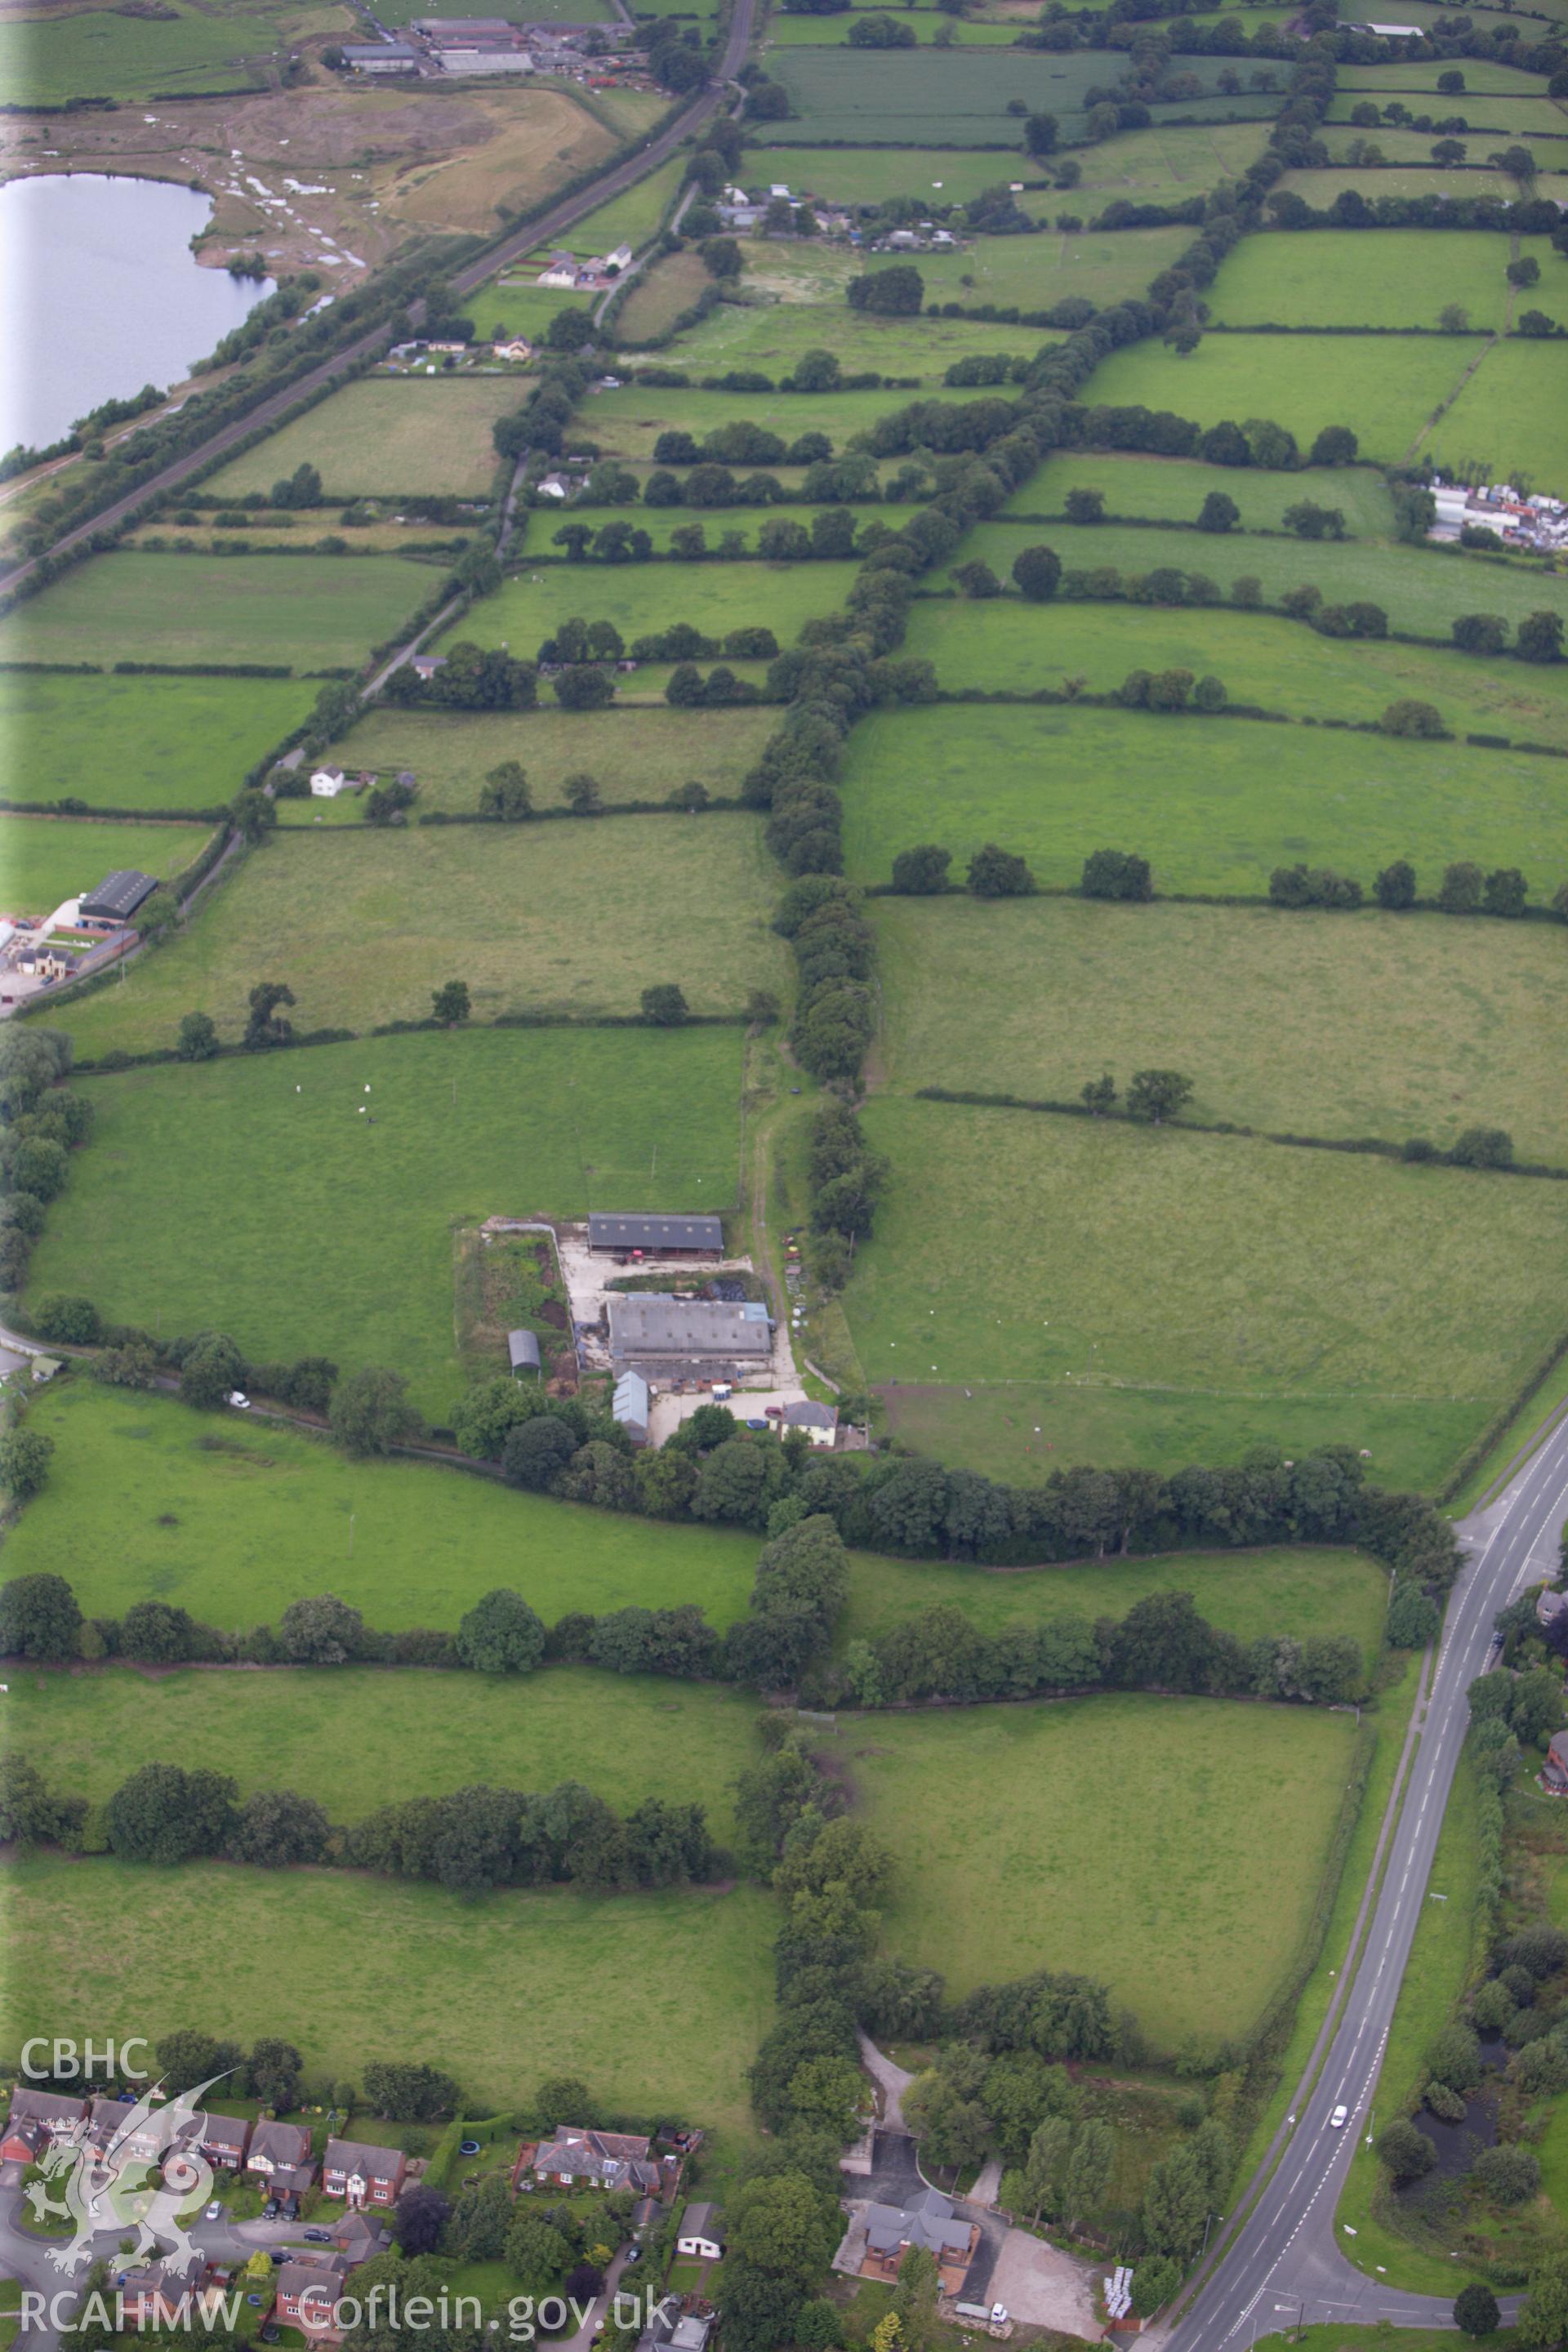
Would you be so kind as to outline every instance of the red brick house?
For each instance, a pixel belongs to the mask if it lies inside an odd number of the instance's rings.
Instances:
[[[36,2162],[45,2148],[55,2140],[79,2137],[89,2116],[88,2101],[54,2093],[17,2088],[13,2094],[4,2138],[0,2140],[0,2161]]]
[[[253,2128],[250,2120],[220,2115],[207,2115],[203,2117],[202,2149],[209,2163],[221,2169],[239,2170],[245,2163]]]
[[[338,2305],[352,2263],[346,2254],[324,2252],[320,2260],[298,2258],[279,2268],[276,2283],[276,2300],[271,2316],[276,2322],[299,2329],[310,2344],[331,2347],[341,2343],[342,2331],[338,2320]]]
[[[311,2186],[315,2173],[310,2134],[305,2127],[273,2120],[258,2121],[252,2132],[246,2158],[246,2168],[269,2193],[280,2196],[299,2193]]]
[[[175,2329],[193,2326],[195,2315],[208,2313],[222,2297],[222,2285],[208,2282],[208,2266],[198,2253],[185,2262],[174,2256],[124,2273],[119,2290],[119,2312],[122,2326]]]
[[[551,2186],[631,2190],[634,2194],[658,2193],[661,2178],[659,2164],[650,2159],[647,2137],[563,2126],[535,2149],[531,2168],[535,2180]]]
[[[401,2149],[362,2144],[334,2137],[328,2140],[322,2166],[322,2189],[329,2197],[345,2199],[352,2207],[359,2208],[370,2204],[391,2207],[400,2194],[407,2170],[407,2159]]]
[[[1568,1733],[1560,1731],[1552,1736],[1538,1781],[1543,1791],[1555,1796],[1568,1795]]]

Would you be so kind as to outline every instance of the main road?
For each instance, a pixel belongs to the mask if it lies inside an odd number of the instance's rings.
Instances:
[[[1354,2268],[1342,2252],[1333,2219],[1357,2139],[1365,2129],[1399,1990],[1424,1903],[1444,1892],[1428,1886],[1436,1844],[1468,1726],[1467,1689],[1492,1656],[1493,1618],[1524,1587],[1557,1571],[1559,1533],[1568,1511],[1568,1424],[1564,1419],[1491,1507],[1458,1523],[1456,1532],[1468,1556],[1450,1599],[1437,1657],[1366,1936],[1314,2086],[1302,2085],[1275,2170],[1168,2339],[1169,2352],[1247,2352],[1257,2339],[1297,2324],[1391,2321],[1404,2326],[1451,2325],[1450,2300],[1400,2292]],[[1342,2105],[1349,2118],[1337,2128],[1331,2119]]]
[[[731,21],[715,74],[705,89],[662,131],[582,191],[489,249],[480,258],[450,274],[450,284],[458,295],[470,294],[505,266],[561,237],[567,229],[671,158],[692,130],[737,94],[733,86],[751,40],[759,0],[733,0]],[[51,556],[69,552],[100,531],[115,530],[152,499],[174,490],[225,452],[262,427],[281,422],[299,404],[388,346],[391,330],[382,325],[353,341],[301,377],[218,430],[117,501],[65,533],[47,551]],[[39,558],[0,571],[0,593],[25,584],[37,572]],[[417,324],[422,307],[416,302],[409,310]]]

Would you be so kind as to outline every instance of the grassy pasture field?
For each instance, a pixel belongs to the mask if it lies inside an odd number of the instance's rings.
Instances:
[[[483,340],[503,340],[511,334],[521,334],[531,340],[543,340],[553,319],[561,310],[588,309],[590,297],[563,290],[540,288],[525,268],[522,275],[491,281],[464,299],[464,314],[474,319],[477,335]]]
[[[1557,102],[1542,94],[1531,96],[1469,94],[1443,100],[1443,105],[1465,113],[1468,129],[1458,135],[1472,149],[1471,160],[1479,164],[1488,147],[1500,139],[1560,139],[1568,133],[1568,116]],[[1350,88],[1331,100],[1328,121],[1349,125],[1355,106],[1364,101],[1366,92]],[[1383,145],[1382,126],[1363,133]],[[1422,161],[1428,157],[1433,134],[1427,133]]]
[[[303,681],[199,677],[93,677],[0,673],[0,737],[7,746],[10,792],[17,798],[47,801],[69,796],[97,805],[146,809],[218,808],[229,803],[249,769],[305,719],[318,688]]]
[[[504,19],[518,23],[558,21],[592,23],[609,21],[613,13],[606,0],[584,0],[580,11],[576,0],[501,0],[494,13]],[[408,24],[416,16],[462,16],[468,0],[439,0],[426,8],[421,0],[391,0],[383,13],[387,23],[397,27]]]
[[[1052,523],[1045,533],[1068,568],[1111,566],[1127,577],[1164,566],[1216,579],[1223,589],[1238,575],[1255,576],[1270,604],[1307,583],[1317,586],[1327,604],[1367,599],[1383,605],[1392,629],[1447,640],[1456,617],[1480,610],[1500,614],[1515,625],[1543,607],[1568,614],[1568,579],[1528,560],[1479,562],[1434,547],[1346,541],[1308,542],[1285,535],[1271,537],[1114,525],[1079,526]],[[1018,551],[1042,538],[1040,527],[1005,520],[978,527],[954,553],[953,564],[980,556],[1005,580]],[[1431,674],[1435,699],[1468,691],[1468,661],[1458,665],[1438,655],[1439,667]],[[1301,496],[1333,503],[1333,484],[1321,484]],[[1215,657],[1229,637],[1223,621],[1215,630]],[[1266,690],[1255,697],[1268,707],[1279,707]],[[1489,692],[1500,682],[1495,669],[1481,690]],[[1106,488],[1108,507],[1116,487],[1114,477]],[[1461,671],[1449,688],[1444,683],[1454,667]]]
[[[657,259],[639,273],[617,318],[617,332],[632,347],[643,339],[665,336],[697,301],[711,278],[699,253],[689,247]]]
[[[641,509],[636,520],[647,530],[656,551],[668,550],[676,530],[696,520],[705,530],[709,550],[714,550],[731,532],[739,532],[744,549],[755,554],[760,528],[780,512],[777,507],[740,507],[713,509],[688,509],[681,507]],[[848,506],[858,529],[873,519],[897,530],[900,515],[907,516],[909,509],[872,503]],[[816,509],[798,507],[785,510],[790,518],[811,525]],[[672,582],[670,594],[679,594]]]
[[[612,621],[629,646],[636,638],[685,621],[717,639],[739,625],[765,625],[773,629],[782,649],[791,645],[806,619],[839,608],[859,567],[854,562],[812,562],[796,564],[736,563],[719,565],[553,565],[532,573],[526,569],[509,577],[496,593],[475,603],[447,634],[447,642],[469,641],[487,647],[506,644],[515,655],[529,656],[571,616]],[[721,531],[724,509],[710,517],[692,511],[686,519],[710,521]]]
[[[370,647],[391,635],[439,583],[439,572],[393,559],[278,555],[225,558],[110,552],[76,568],[0,621],[0,661],[114,664],[117,660],[287,664],[305,673],[329,667],[359,666]]]
[[[514,378],[498,375],[401,380],[386,377],[361,379],[333,394],[230,464],[203,485],[205,492],[223,498],[266,490],[305,461],[321,475],[325,497],[484,494],[499,463],[489,436],[492,424],[520,405],[525,387]]]
[[[12,20],[5,66],[0,71],[0,102],[12,107],[59,106],[75,98],[135,99],[151,95],[191,96],[262,87],[261,61],[277,51],[280,27],[265,15],[179,5],[155,20],[101,9],[43,16],[20,23]]]
[[[1429,887],[1450,859],[1520,865],[1543,901],[1561,875],[1565,782],[1556,761],[1451,744],[1426,744],[1284,726],[1260,733],[1253,722],[1178,723],[1113,710],[952,706],[870,715],[853,733],[844,775],[847,869],[858,879],[886,880],[896,851],[931,839],[949,847],[961,863],[989,839],[1026,855],[1041,883],[1076,885],[1085,855],[1107,844],[1137,847],[1153,865],[1158,888],[1262,895],[1276,864],[1299,860],[1331,866],[1369,884],[1381,866],[1407,856]]]
[[[1304,448],[1327,424],[1346,424],[1358,433],[1363,457],[1392,464],[1415,448],[1434,412],[1452,393],[1479,348],[1472,342],[1443,337],[1401,339],[1321,337],[1298,333],[1287,337],[1208,336],[1184,359],[1151,341],[1114,352],[1095,373],[1085,396],[1094,404],[1142,404],[1194,418],[1205,428],[1226,418],[1270,417],[1292,432]],[[1500,451],[1509,451],[1519,421],[1509,418],[1499,435]]]
[[[1347,64],[1336,72],[1336,89],[1362,90],[1387,99],[1412,93],[1436,94],[1439,74],[1449,68],[1447,59],[1415,60],[1404,58],[1386,66]],[[1459,61],[1466,83],[1465,99],[1471,101],[1478,93],[1530,97],[1541,92],[1541,78],[1518,67],[1467,58]],[[1453,102],[1455,110],[1471,111],[1456,99]]]
[[[655,442],[666,429],[687,430],[700,441],[715,428],[742,420],[778,434],[789,443],[808,431],[826,434],[837,455],[844,453],[853,435],[870,426],[882,415],[904,404],[909,396],[885,391],[812,394],[717,392],[640,384],[586,397],[574,415],[572,439],[590,439],[605,454],[634,462],[652,462]]]
[[[803,47],[846,47],[856,15],[847,13],[832,17],[780,15],[773,18],[763,49],[780,48],[788,51]],[[1016,24],[960,19],[955,20],[952,44],[958,47],[1010,47],[1016,38]],[[916,11],[909,19],[919,47],[933,47],[941,19],[931,12]]]
[[[758,185],[780,181],[795,192],[826,202],[871,205],[902,194],[923,199],[939,191],[946,203],[964,203],[1000,182],[1037,179],[1044,168],[1022,154],[989,149],[933,151],[919,147],[819,148],[772,144],[754,159]],[[1058,201],[1054,184],[1030,189],[1025,209]],[[763,259],[748,252],[746,276],[748,282]],[[742,166],[748,178],[752,176],[749,163]]]
[[[0,2011],[0,2047],[13,2051],[32,2032],[84,2030],[163,2036],[191,2024],[249,2043],[262,2034],[287,2035],[323,2077],[361,2079],[366,2063],[384,2054],[394,2017],[399,2043],[457,2077],[475,2107],[489,2111],[531,2099],[544,2074],[565,2064],[635,2112],[700,2115],[709,2125],[749,2127],[744,2072],[772,2018],[768,1948],[776,1930],[776,1906],[763,1889],[672,1891],[605,1899],[564,1889],[509,1891],[460,1903],[439,1886],[331,1872],[275,1874],[210,1864],[153,1873],[140,1865],[38,1854],[7,1867],[9,1987]],[[289,1935],[312,1959],[310,1969],[280,1969],[276,1959],[279,1909],[286,1902]]]
[[[1233,326],[1278,323],[1294,326],[1408,325],[1433,327],[1445,306],[1457,302],[1469,312],[1472,329],[1500,330],[1506,324],[1511,290],[1504,273],[1516,241],[1480,230],[1434,235],[1423,230],[1372,229],[1352,231],[1272,232],[1243,239],[1225,261],[1207,297],[1215,320]],[[1520,237],[1519,251],[1548,268],[1555,258],[1546,237]],[[1475,352],[1451,346],[1461,367]]]
[[[1110,1559],[1017,1571],[855,1555],[849,1604],[840,1626],[840,1643],[880,1636],[909,1617],[935,1605],[955,1607],[987,1634],[1068,1615],[1120,1617],[1148,1592],[1189,1591],[1208,1621],[1249,1642],[1287,1626],[1296,1637],[1317,1632],[1350,1633],[1372,1659],[1381,1642],[1386,1599],[1386,1574],[1364,1554],[1341,1549],[1280,1549],[1216,1554],[1181,1553],[1152,1559]]]
[[[92,888],[111,870],[134,867],[163,879],[177,874],[198,856],[211,836],[211,828],[201,824],[94,823],[86,820],[0,814],[0,896],[8,910],[42,917],[64,901]]]
[[[976,49],[944,52],[787,48],[772,59],[773,76],[785,86],[792,100],[792,116],[784,124],[752,126],[755,144],[771,146],[770,131],[778,130],[778,144],[890,142],[916,145],[935,142],[1022,144],[1022,121],[1007,112],[1009,100],[1022,99],[1028,110],[1053,111],[1070,133],[1083,110],[1086,91],[1103,79],[1102,63],[1096,52],[1061,53]],[[1184,117],[1205,110],[1237,120],[1273,113],[1279,100],[1254,93],[1226,99],[1215,89],[1223,61],[1194,56],[1182,61],[1204,84],[1204,97],[1178,102]]]
[[[1160,125],[1121,132],[1082,152],[1083,174],[1077,188],[1062,196],[1053,192],[1047,200],[1050,209],[1088,210],[1089,218],[1105,204],[1119,196],[1142,200],[1179,200],[1234,177],[1259,154],[1268,127],[1258,122]]]
[[[606,801],[667,798],[687,781],[700,781],[715,795],[732,796],[777,723],[771,708],[569,713],[552,706],[524,713],[448,714],[374,707],[338,748],[351,766],[413,771],[418,778],[419,809],[474,810],[484,776],[500,761],[515,758],[526,768],[537,809],[563,805],[561,786],[567,776],[585,772],[597,777]],[[363,823],[362,801],[347,793],[333,802],[290,800],[279,803],[280,824]]]
[[[1328,208],[1343,190],[1353,189],[1373,203],[1380,196],[1402,197],[1436,194],[1449,200],[1478,196],[1510,201],[1515,193],[1511,183],[1495,170],[1462,167],[1447,170],[1435,166],[1393,164],[1388,167],[1371,168],[1351,165],[1286,172],[1270,193],[1294,193],[1316,207]],[[1552,169],[1550,156],[1542,152],[1533,193],[1538,196],[1568,202],[1568,173]],[[1383,145],[1384,133],[1363,133]]]
[[[934,658],[941,685],[1027,692],[1081,675],[1094,691],[1114,690],[1132,667],[1187,667],[1197,677],[1211,670],[1223,679],[1234,701],[1287,712],[1296,719],[1375,720],[1394,698],[1414,697],[1433,702],[1449,730],[1500,733],[1558,746],[1568,740],[1568,672],[1501,659],[1487,662],[1438,647],[1324,637],[1300,622],[1219,607],[1155,607],[1121,604],[1078,604],[1030,608],[1009,597],[950,608],[939,621],[935,602],[918,605],[905,648]],[[1379,751],[1369,743],[1363,759],[1375,762]],[[1315,565],[1296,575],[1310,581]],[[1160,532],[1155,545],[1177,536]]]
[[[548,1622],[576,1608],[598,1614],[632,1604],[660,1608],[692,1601],[721,1628],[745,1612],[761,1539],[750,1535],[619,1516],[508,1488],[490,1479],[414,1462],[353,1461],[327,1443],[279,1424],[198,1414],[175,1401],[73,1380],[38,1399],[33,1424],[56,1443],[49,1484],[7,1531],[6,1574],[68,1563],[69,1577],[84,1612],[120,1614],[140,1599],[163,1598],[205,1622],[237,1630],[275,1619],[291,1601],[330,1589],[384,1631],[427,1625],[448,1631],[486,1591],[503,1584],[521,1591]]]
[[[572,230],[573,250],[586,255],[608,253],[624,242],[636,249],[652,238],[682,184],[684,163],[678,156],[655,170],[576,223]],[[568,0],[561,0],[561,14],[568,15]]]
[[[1044,310],[1068,296],[1086,296],[1101,308],[1142,296],[1152,278],[1175,263],[1181,251],[1181,227],[1150,228],[1135,235],[1042,232],[1031,236],[978,237],[959,252],[919,256],[928,302],[956,300],[971,305],[986,302],[1028,310]],[[1039,331],[1012,329],[1010,335],[1037,336]],[[1025,342],[1024,348],[1031,357],[1038,343]]]
[[[862,1364],[876,1382],[1055,1390],[1063,1406],[1045,1415],[1034,1452],[1039,1467],[1077,1458],[1072,1412],[1080,1391],[1185,1401],[1217,1435],[1233,1397],[1244,1412],[1266,1400],[1278,1442],[1286,1441],[1294,1402],[1318,1408],[1343,1443],[1372,1447],[1375,1475],[1389,1484],[1429,1484],[1517,1387],[1568,1322],[1568,1285],[1541,1278],[1568,1234],[1568,1202],[1556,1183],[1405,1167],[1398,1162],[1017,1111],[923,1103],[882,1095],[868,1106],[867,1129],[893,1168],[874,1239],[862,1245],[844,1305]],[[1208,1453],[1183,1450],[1177,1460],[1234,1458],[1221,1433]],[[1130,1459],[1126,1444],[1100,1458]]]
[[[1285,508],[1303,499],[1341,509],[1352,538],[1392,536],[1394,524],[1392,503],[1382,473],[1371,467],[1310,468],[1287,473],[1254,468],[1220,468],[1194,460],[1091,451],[1054,452],[999,510],[1000,518],[1062,513],[1067,492],[1076,488],[1100,488],[1110,514],[1194,522],[1209,490],[1220,489],[1240,508],[1240,532],[1281,529]],[[1218,534],[1210,541],[1211,550],[1224,542]],[[1231,552],[1244,541],[1232,541]]]
[[[601,1206],[728,1210],[736,1196],[741,1045],[736,1028],[689,1031],[501,1031],[374,1039],[294,1054],[131,1072],[89,1082],[97,1125],[32,1260],[34,1291],[86,1291],[112,1317],[180,1332],[219,1325],[254,1359],[326,1353],[346,1367],[373,1361],[405,1371],[421,1410],[443,1423],[462,1386],[454,1322],[453,1228],[497,1214],[573,1216]],[[187,1247],[195,1233],[221,1236],[221,1255]]]
[[[234,1774],[242,1798],[259,1789],[290,1788],[317,1798],[338,1824],[357,1821],[384,1804],[471,1785],[478,1777],[502,1786],[541,1791],[571,1776],[624,1811],[651,1797],[679,1804],[704,1803],[717,1836],[731,1836],[730,1785],[757,1755],[755,1697],[725,1685],[688,1684],[648,1676],[616,1676],[587,1667],[554,1666],[525,1677],[353,1667],[299,1668],[261,1675],[185,1670],[153,1677],[126,1666],[84,1676],[37,1669],[11,1681],[17,1706],[11,1737],[25,1743],[51,1785],[101,1802],[142,1764],[170,1759]]]
[[[1481,460],[1491,468],[1494,480],[1506,469],[1510,478],[1526,478],[1533,487],[1556,492],[1568,488],[1567,365],[1555,343],[1512,341],[1491,347],[1476,375],[1462,389],[1445,415],[1423,439],[1422,456],[1455,466]]]
[[[1167,904],[1125,908],[1066,898],[984,903],[966,897],[876,902],[883,1020],[881,1058],[889,1083],[905,1092],[931,1084],[1074,1101],[1087,1077],[1148,1066],[1180,1068],[1194,1077],[1194,1117],[1334,1137],[1430,1135],[1446,1147],[1467,1125],[1509,1125],[1521,1158],[1568,1163],[1568,1112],[1557,1104],[1552,1074],[1568,1058],[1568,1017],[1563,1007],[1568,940],[1557,929],[1496,922],[1460,925],[1440,915],[1337,914]]]
[[[1310,1916],[1342,1799],[1354,1731],[1349,1718],[1312,1710],[1120,1696],[1037,1707],[973,1707],[916,1716],[846,1719],[827,1751],[847,1774],[865,1816],[901,1864],[884,1940],[900,1958],[943,1970],[952,1996],[1043,1967],[1083,1972],[1108,1981],[1159,2052],[1213,2046],[1222,2030],[1245,2034],[1288,1977]],[[1129,1759],[1154,1740],[1160,1756],[1160,1804],[1153,1809]],[[1107,1906],[1128,1932],[1107,1937]]]
[[[679,981],[695,1013],[739,1013],[752,984],[779,985],[786,952],[769,927],[777,880],[767,866],[758,816],[717,811],[694,821],[677,814],[444,829],[366,829],[351,839],[292,829],[247,860],[174,941],[130,968],[122,984],[74,1006],[68,1021],[83,1054],[169,1044],[184,1010],[209,1010],[226,1041],[243,1031],[248,992],[258,976],[285,975],[296,993],[295,1028],[345,1027],[363,1032],[386,1021],[426,1018],[431,992],[456,975],[468,979],[479,1018],[527,1010],[636,1013],[642,988],[667,978]]]

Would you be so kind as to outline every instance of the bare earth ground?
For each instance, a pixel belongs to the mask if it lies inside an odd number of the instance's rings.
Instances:
[[[204,184],[216,198],[214,219],[198,257],[219,268],[234,254],[259,250],[275,272],[313,267],[339,291],[388,257],[414,231],[489,233],[561,181],[612,155],[616,141],[565,89],[555,86],[461,91],[422,86],[408,91],[341,87],[329,78],[302,89],[48,116],[16,115],[0,126],[0,167],[8,176],[64,168],[113,172]],[[348,28],[353,12],[342,6],[330,11]]]

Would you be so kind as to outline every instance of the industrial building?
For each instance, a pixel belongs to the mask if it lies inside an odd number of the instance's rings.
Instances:
[[[722,1220],[717,1215],[645,1215],[592,1213],[589,1217],[589,1248],[595,1251],[635,1252],[662,1255],[723,1255]]]
[[[705,1369],[732,1365],[755,1369],[772,1358],[773,1323],[765,1304],[751,1301],[708,1301],[647,1293],[611,1295],[608,1304],[610,1354],[617,1371],[627,1363],[639,1366],[701,1364]]]

